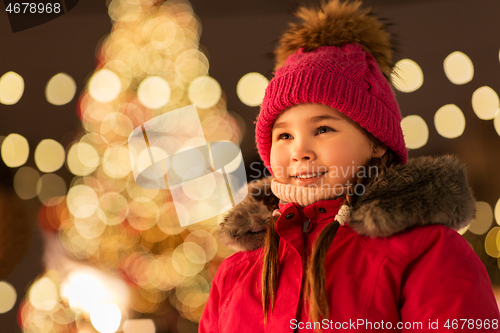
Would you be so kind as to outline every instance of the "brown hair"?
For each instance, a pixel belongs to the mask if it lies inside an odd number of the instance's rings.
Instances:
[[[334,222],[328,224],[321,232],[314,245],[310,259],[305,265],[304,269],[305,273],[305,286],[304,301],[309,300],[309,317],[311,321],[316,322],[321,318],[328,318],[329,314],[329,306],[326,291],[326,283],[325,264],[326,254],[336,234],[339,224]],[[278,217],[272,216],[268,228],[264,246],[264,253],[262,275],[262,301],[264,313],[264,323],[267,323],[268,315],[272,315],[279,272],[279,261],[278,257],[279,237],[276,228],[276,222]],[[366,177],[358,178],[347,193],[345,199],[345,203],[351,207],[356,203],[357,196],[353,186],[360,184],[367,186],[375,180],[377,176],[384,173],[391,166],[399,163],[397,155],[389,148],[381,158],[372,158],[367,166],[376,166],[380,172],[370,178]],[[365,131],[368,138],[375,148],[386,145],[382,143],[369,132]]]

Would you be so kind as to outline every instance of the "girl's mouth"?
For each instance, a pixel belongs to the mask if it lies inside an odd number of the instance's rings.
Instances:
[[[323,172],[321,173],[316,173],[301,175],[297,175],[293,176],[294,178],[302,180],[310,179],[314,178],[318,178],[322,176],[328,172]]]

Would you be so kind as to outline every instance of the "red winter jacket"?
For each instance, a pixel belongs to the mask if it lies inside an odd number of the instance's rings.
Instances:
[[[295,203],[279,203],[281,215],[277,222],[277,230],[280,237],[280,270],[273,315],[266,327],[263,322],[261,279],[263,250],[261,246],[265,231],[259,231],[269,218],[270,212],[263,206],[261,193],[256,194],[257,189],[265,190],[269,179],[251,185],[251,195],[230,213],[221,227],[221,239],[228,245],[241,250],[228,258],[221,264],[213,280],[211,292],[199,325],[199,332],[280,332],[311,331],[315,327],[324,331],[349,330],[360,332],[385,331],[445,332],[500,331],[500,315],[484,265],[461,235],[454,230],[469,223],[474,214],[474,201],[465,181],[465,173],[461,164],[452,157],[447,156],[439,158],[418,158],[389,172],[368,188],[353,208],[350,221],[339,228],[326,256],[327,291],[331,317],[318,323],[310,322],[305,312],[306,305],[303,301],[303,277],[302,264],[305,246],[309,247],[309,254],[321,230],[333,221],[344,199],[318,201],[303,208]],[[304,221],[310,221],[308,232],[303,232]]]

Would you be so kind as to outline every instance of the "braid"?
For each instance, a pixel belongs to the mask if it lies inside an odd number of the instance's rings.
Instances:
[[[328,318],[330,313],[326,288],[326,272],[325,265],[326,255],[339,227],[339,223],[336,221],[327,225],[320,234],[314,246],[309,266],[306,275],[304,301],[309,301],[309,317],[312,322],[319,322],[320,318]],[[388,149],[384,155],[380,158],[373,158],[370,162],[367,167],[374,166],[381,173],[374,176],[364,174],[363,177],[357,177],[355,184],[351,185],[346,195],[345,202],[350,208],[354,205],[359,196],[355,193],[355,187],[359,184],[367,187],[397,161],[397,157],[393,151]]]
[[[264,253],[262,275],[261,284],[262,282],[262,301],[264,313],[264,324],[268,323],[267,322],[269,309],[272,317],[272,312],[274,304],[277,285],[277,280],[279,269],[279,261],[278,257],[279,245],[279,236],[276,229],[276,224],[278,217],[273,215],[270,220],[268,229],[266,235],[264,246]],[[278,205],[279,200],[272,192],[264,201],[269,210],[273,211]]]

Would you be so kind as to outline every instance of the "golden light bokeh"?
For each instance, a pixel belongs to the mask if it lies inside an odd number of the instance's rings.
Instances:
[[[234,159],[230,162],[224,166],[224,172],[228,174],[231,173],[232,173],[238,169],[241,165],[243,163],[243,159],[241,151],[240,151]],[[223,170],[219,169],[215,171],[222,174],[222,171]],[[228,154],[229,154],[229,152],[225,153]],[[218,141],[221,142],[223,141]]]
[[[107,218],[106,221],[108,225],[117,225],[124,221],[128,216],[130,210],[127,199],[119,193],[113,192],[107,192],[99,198],[100,206],[105,213]]]
[[[46,86],[45,91],[45,95],[48,102],[54,105],[64,105],[70,102],[74,97],[77,87],[75,82],[72,77],[65,73],[58,73],[49,80]]]
[[[225,250],[212,233],[218,218],[213,217],[195,226],[181,227],[179,217],[200,217],[201,212],[220,213],[221,192],[228,193],[225,184],[214,186],[213,182],[198,182],[197,186],[179,186],[178,191],[184,193],[181,202],[174,201],[173,191],[140,188],[135,181],[134,173],[156,161],[191,148],[206,145],[207,141],[227,141],[241,143],[244,132],[244,120],[240,115],[226,111],[227,103],[218,82],[208,76],[209,62],[199,45],[201,27],[189,3],[128,0],[108,0],[109,13],[115,23],[110,34],[103,39],[97,49],[98,66],[78,100],[78,112],[85,132],[81,139],[67,147],[66,164],[74,176],[65,197],[59,197],[66,185],[63,179],[51,172],[38,179],[38,198],[44,203],[39,212],[40,223],[49,230],[55,231],[65,255],[80,262],[74,264],[119,270],[122,274],[112,280],[104,278],[102,270],[82,271],[69,264],[59,276],[50,277],[60,298],[50,311],[36,309],[29,301],[20,306],[20,322],[25,332],[62,332],[70,326],[81,332],[108,332],[145,333],[155,332],[154,322],[150,320],[126,320],[131,311],[155,315],[170,304],[186,320],[198,322],[210,289],[210,278],[221,260],[233,252]],[[193,104],[197,105],[197,120],[181,117],[147,130],[151,149],[147,149],[145,141],[136,147],[128,144],[129,133],[156,116]],[[242,158],[239,154],[225,169],[226,173],[241,166]],[[176,171],[187,177],[196,176],[197,169],[187,176],[177,160]],[[154,137],[153,133],[163,133],[168,127],[173,132],[170,136]],[[220,182],[223,178],[219,170],[210,176]],[[174,166],[165,160],[166,171],[173,171]],[[47,262],[58,260],[57,255]]]
[[[491,229],[486,236],[484,245],[486,253],[490,256],[495,258],[499,258],[500,256],[500,236],[499,238],[500,227],[498,226]]]
[[[65,161],[65,152],[63,146],[58,142],[54,140],[50,139],[43,139],[38,145],[35,150],[34,155],[35,162],[39,170],[45,173],[49,173],[54,172],[60,169],[63,165]]]
[[[122,113],[118,112],[112,112],[105,117],[102,121],[99,132],[102,140],[106,143],[110,145],[117,146],[125,144],[127,140],[130,133],[134,128],[133,124],[130,118],[126,115]]]
[[[203,268],[204,264],[199,264],[204,259],[197,256],[202,254],[194,249],[190,244],[186,245],[182,243],[173,251],[172,256],[172,263],[175,270],[179,273],[184,276],[193,276],[199,273]],[[188,256],[185,255],[187,251]],[[198,263],[194,262],[194,261],[198,261]],[[192,258],[196,258],[195,260]]]
[[[102,164],[104,172],[111,178],[122,178],[128,175],[132,171],[128,149],[123,146],[110,146],[104,153],[103,160]]]
[[[239,98],[243,104],[253,107],[261,104],[265,94],[265,90],[269,82],[270,81],[260,73],[252,72],[246,74],[240,78],[237,84],[236,90]]]
[[[448,79],[453,83],[457,85],[465,84],[471,81],[474,75],[474,67],[472,62],[470,58],[464,53],[459,51],[455,51],[446,57],[443,64],[445,73]]]
[[[492,88],[487,86],[484,86],[479,88],[473,93],[472,98],[472,106],[474,111],[479,118],[485,120],[489,120],[494,118],[498,115],[500,107],[500,100],[498,95]]]
[[[123,329],[123,333],[154,333],[156,332],[156,328],[154,323],[153,320],[149,319],[129,319],[124,322]]]
[[[45,174],[40,177],[37,183],[38,200],[45,205],[49,206],[56,203],[52,199],[56,197],[61,197],[67,194],[67,186],[65,181],[59,176],[55,174]]]
[[[470,225],[468,230],[473,233],[477,235],[482,235],[486,233],[491,227],[493,222],[493,211],[490,205],[486,202],[480,201],[476,201],[476,217]]]
[[[217,103],[221,97],[221,88],[218,82],[214,78],[207,76],[198,77],[191,82],[188,89],[188,94],[189,100],[199,108],[210,108],[217,104]]]
[[[40,178],[39,173],[34,168],[28,167],[20,167],[17,171],[14,177],[13,183],[16,194],[22,199],[26,200],[31,199],[37,196],[39,192],[39,189],[37,185]]]
[[[104,212],[98,207],[91,215],[83,217],[76,216],[73,222],[74,222],[75,227],[79,234],[86,239],[93,240],[102,235],[106,228],[107,222],[107,218]]]
[[[82,311],[88,314],[101,305],[110,304],[115,304],[121,309],[129,302],[129,292],[125,283],[117,277],[111,276],[97,270],[95,268],[82,266],[83,267],[72,270],[61,284],[61,297],[69,302],[70,307],[77,312]]]
[[[90,313],[91,322],[94,327],[98,332],[103,333],[113,333],[117,332],[120,326],[122,315],[120,309],[114,304],[104,304],[95,307]]]
[[[53,281],[47,277],[43,277],[36,281],[31,287],[28,294],[28,298],[30,302],[36,309],[45,311],[49,311],[53,309],[59,301],[59,297],[57,289]]]
[[[133,22],[140,18],[142,10],[141,2],[137,0],[129,0],[125,1],[110,1],[108,9],[108,13],[110,17],[113,21],[126,22]],[[143,0],[145,5],[152,0]]]
[[[98,208],[99,203],[97,194],[96,194],[95,190],[88,186],[84,185],[77,185],[72,187],[71,187],[67,194],[66,200],[68,208],[72,215],[78,218],[85,218],[90,216],[94,214]]]
[[[11,105],[15,104],[19,101],[22,96],[24,92],[24,81],[22,77],[17,72],[9,71],[0,77],[0,103],[6,105]]]
[[[102,103],[110,102],[117,98],[117,97],[121,91],[121,82],[117,74],[108,69],[103,69],[94,73],[89,82],[88,86],[89,92],[92,98]]]
[[[1,155],[4,162],[7,166],[13,168],[21,166],[26,162],[29,156],[29,145],[27,140],[21,135],[16,133],[12,133],[7,136],[2,142],[1,149]]]
[[[210,197],[214,193],[216,186],[216,179],[212,173],[199,177],[191,181],[183,182],[182,184],[182,188],[186,196],[193,200],[203,200]]]
[[[495,205],[494,213],[494,217],[496,221],[497,225],[500,225],[500,198]]]
[[[413,92],[417,90],[422,86],[424,78],[422,70],[418,64],[414,61],[410,59],[402,59],[396,63],[392,72],[391,76],[393,84],[399,91],[407,93]]]
[[[494,122],[494,127],[498,135],[500,136],[500,112],[494,119],[493,124]]]
[[[151,109],[157,109],[162,107],[166,105],[169,101],[171,92],[169,84],[162,78],[157,76],[147,78],[140,83],[137,91],[137,95],[140,102],[145,106]]]
[[[10,311],[14,306],[16,302],[17,298],[17,293],[14,287],[9,283],[5,281],[0,281],[0,314],[6,313]]]
[[[457,105],[451,104],[447,104],[440,108],[436,113],[434,117],[434,122],[437,132],[442,136],[449,139],[456,138],[462,135],[465,129],[466,121],[463,113]]]
[[[469,226],[470,225],[468,225],[456,231],[461,235],[466,234],[464,233],[468,230]]]
[[[178,55],[175,61],[176,69],[177,74],[186,82],[190,82],[199,77],[204,77],[208,75],[208,71],[209,65],[208,60],[204,54],[198,50],[194,49],[188,49]]]
[[[85,176],[90,174],[95,171],[101,162],[99,155],[97,151],[93,146],[88,143],[84,142],[79,142],[72,145],[68,152],[67,160],[67,164],[70,172],[77,176]]]
[[[423,118],[417,115],[411,115],[404,117],[401,123],[403,134],[405,139],[406,147],[410,149],[417,149],[423,147],[427,143],[429,135],[428,127],[426,123]]]

